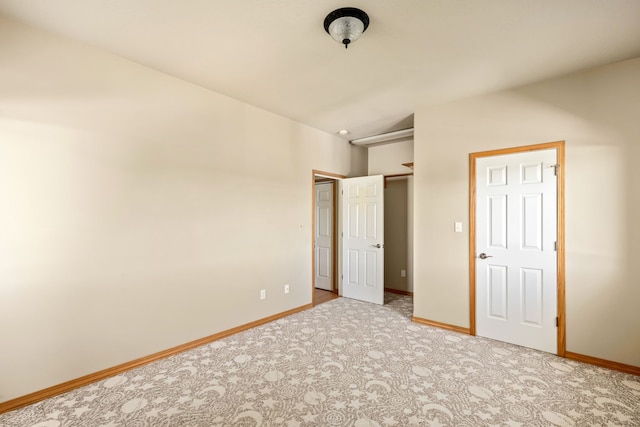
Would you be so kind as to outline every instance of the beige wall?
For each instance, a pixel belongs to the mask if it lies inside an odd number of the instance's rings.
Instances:
[[[318,169],[348,175],[366,174],[366,152],[332,136],[100,51],[66,41],[0,18],[0,295],[0,402],[13,398],[311,302],[311,169]],[[267,300],[259,301],[259,289],[267,289]],[[291,294],[283,294],[283,283],[291,284]]]
[[[469,327],[468,273],[468,153],[473,152],[562,140],[566,141],[566,288],[567,350],[640,367],[640,317],[637,310],[640,297],[640,170],[637,166],[640,152],[640,58],[628,61],[506,92],[479,97],[417,112],[415,116],[415,161],[417,165],[415,177],[415,316],[465,327]],[[464,233],[453,233],[453,221],[464,221]]]
[[[368,147],[368,175],[372,175],[385,174],[383,175],[410,173],[411,169],[401,164],[406,163],[413,162],[414,156],[413,152],[414,148],[414,142],[412,140],[398,142]]]

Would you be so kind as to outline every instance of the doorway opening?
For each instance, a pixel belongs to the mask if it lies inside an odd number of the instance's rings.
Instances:
[[[384,240],[386,248],[384,262],[384,292],[413,296],[412,249],[413,251],[413,222],[412,218],[413,208],[413,173],[391,176],[385,176],[384,223]]]
[[[314,306],[338,297],[338,242],[337,235],[338,225],[337,204],[338,180],[346,177],[345,176],[324,171],[312,170],[312,177],[313,190],[312,197],[312,302]]]
[[[349,178],[336,174],[312,169],[312,304],[316,305],[322,298],[316,297],[324,292],[382,305],[384,304],[384,186],[385,180],[383,175],[378,175]],[[338,228],[343,232],[338,240]],[[341,194],[338,198],[338,188]]]

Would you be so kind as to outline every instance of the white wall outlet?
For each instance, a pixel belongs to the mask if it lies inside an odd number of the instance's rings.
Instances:
[[[266,289],[262,289],[261,291],[260,289],[260,299],[262,300],[266,299]]]
[[[289,284],[284,284],[284,293],[287,294],[290,292],[290,288]]]
[[[400,273],[401,277],[406,277],[406,270],[401,270],[401,271]]]
[[[462,232],[462,222],[454,222],[454,231],[460,233]]]

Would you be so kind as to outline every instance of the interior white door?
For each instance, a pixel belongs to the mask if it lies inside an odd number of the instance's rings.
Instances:
[[[476,158],[476,331],[478,335],[552,353],[557,352],[557,254],[556,250],[557,228],[557,182],[554,166],[557,160],[556,149],[551,149],[487,157]]]
[[[333,182],[321,183],[315,185],[315,246],[315,288],[333,291],[333,250],[332,246],[333,240]]]
[[[343,232],[343,296],[382,305],[384,300],[384,179],[382,175],[352,178],[342,180],[342,204],[343,212],[342,216]]]

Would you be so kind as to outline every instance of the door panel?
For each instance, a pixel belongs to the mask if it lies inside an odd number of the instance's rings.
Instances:
[[[315,204],[315,229],[314,233],[315,251],[315,287],[329,291],[333,290],[333,250],[332,246],[333,242],[333,182],[319,183],[315,185],[315,195],[316,199]]]
[[[360,238],[359,232],[360,228],[359,223],[359,217],[360,219],[359,210],[360,206],[357,204],[349,204],[348,207],[347,222],[348,234],[349,238],[358,239]]]
[[[557,314],[557,258],[555,250],[557,231],[557,184],[553,166],[556,162],[556,150],[552,149],[476,158],[476,331],[477,335],[512,343],[549,352],[555,352],[557,348],[556,318]],[[486,258],[480,258],[479,253],[486,253]]]
[[[528,324],[543,327],[543,301],[542,294],[543,286],[542,282],[543,272],[539,269],[521,268],[521,284],[522,306],[521,310],[522,314],[522,321]]]
[[[366,239],[373,240],[378,239],[377,228],[378,219],[377,218],[377,213],[378,205],[375,203],[367,203],[366,208]],[[375,197],[375,193],[373,196],[367,195],[367,198],[371,197]]]
[[[523,218],[521,222],[523,226],[522,233],[522,250],[542,251],[542,194],[527,194],[522,196],[521,202]]]
[[[365,253],[366,256],[365,261],[365,286],[370,288],[375,287],[378,282],[376,277],[377,271],[377,260],[378,256],[377,252],[367,250]]]
[[[327,279],[330,280],[331,278],[331,252],[330,248],[321,247],[317,249],[317,258],[316,262],[317,274],[317,278]]]
[[[384,185],[382,176],[369,176],[342,180],[343,208],[343,296],[364,301],[380,304],[384,304],[384,246],[382,241],[384,221]]]
[[[489,220],[488,224],[489,228],[488,233],[489,238],[488,247],[506,249],[507,245],[507,220],[506,216],[507,210],[507,199],[506,195],[492,195],[488,197],[489,216]]]
[[[488,272],[489,278],[488,283],[489,303],[489,316],[495,319],[507,320],[507,282],[506,267],[502,266],[488,266]]]
[[[356,266],[353,268],[346,268],[347,275],[346,273],[348,283],[359,283],[360,281],[359,277],[360,277],[358,265],[359,265],[359,251],[355,249],[348,249],[348,258],[346,266]]]

